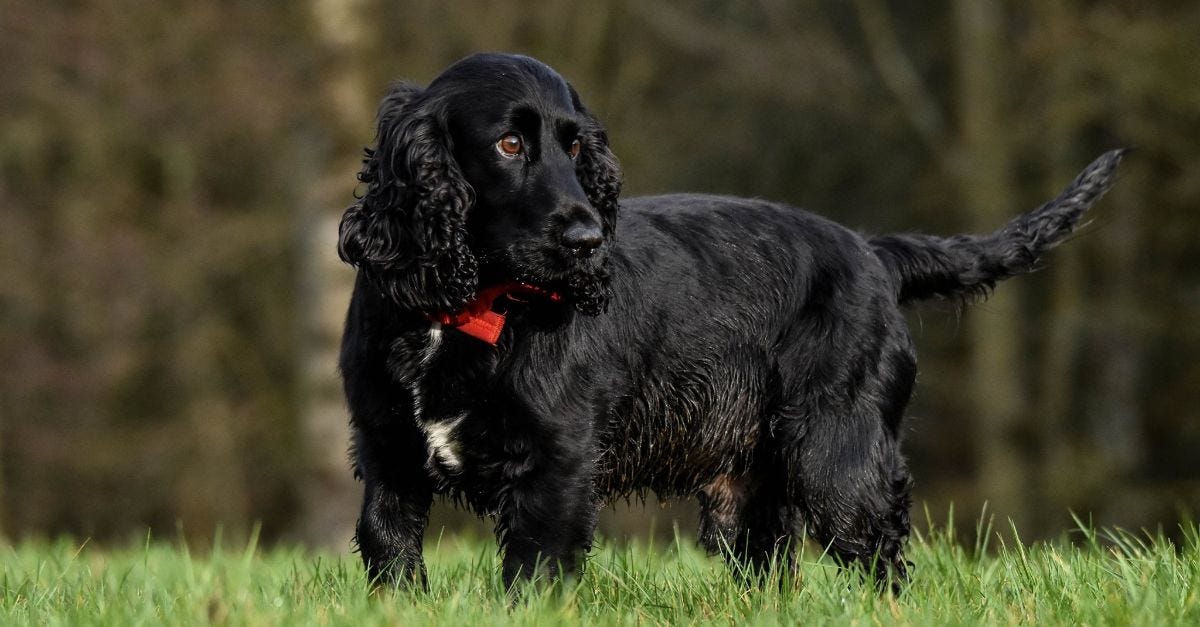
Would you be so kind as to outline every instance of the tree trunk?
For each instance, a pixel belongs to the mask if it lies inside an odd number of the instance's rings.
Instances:
[[[1056,250],[1047,269],[1051,282],[1046,312],[1038,326],[1044,330],[1036,379],[1041,382],[1036,409],[1033,413],[1040,452],[1037,500],[1033,508],[1039,529],[1053,529],[1060,525],[1072,501],[1068,496],[1079,483],[1077,473],[1078,457],[1072,449],[1070,418],[1075,406],[1075,384],[1083,335],[1084,283],[1083,260],[1084,246],[1068,245]],[[1046,92],[1046,160],[1049,165],[1044,195],[1049,198],[1057,194],[1078,169],[1077,158],[1071,148],[1075,145],[1074,131],[1087,123],[1080,115],[1079,99],[1088,97],[1079,84],[1081,72],[1078,55],[1071,52],[1079,45],[1071,25],[1078,19],[1065,0],[1047,0],[1035,5],[1037,19],[1045,26],[1039,36],[1046,51],[1040,60],[1048,70],[1046,82],[1040,87]]]
[[[961,195],[970,214],[972,229],[977,232],[992,232],[1013,215],[1015,206],[1011,176],[1013,150],[1007,137],[1002,108],[1007,85],[1003,61],[1009,52],[1003,48],[1004,18],[999,2],[988,0],[964,0],[953,5],[958,42],[958,92],[961,135],[957,173],[961,187]],[[979,490],[993,504],[992,511],[1020,522],[1025,516],[1024,465],[1015,435],[1026,407],[1019,374],[1022,366],[1019,320],[1019,293],[1016,284],[1000,286],[986,303],[980,303],[967,314],[968,335],[970,344],[970,383],[977,423],[976,437]]]
[[[1100,322],[1093,331],[1094,353],[1097,357],[1099,382],[1092,396],[1093,403],[1087,407],[1088,444],[1096,456],[1098,490],[1108,491],[1113,484],[1125,484],[1130,474],[1141,465],[1145,452],[1145,444],[1141,428],[1141,410],[1137,390],[1143,363],[1141,338],[1143,325],[1138,298],[1138,283],[1142,278],[1136,262],[1139,235],[1140,191],[1136,185],[1124,185],[1114,188],[1107,206],[1106,226],[1098,234],[1105,253],[1101,276]],[[1112,499],[1106,492],[1095,496],[1104,500],[1109,514],[1116,520],[1138,519],[1137,507]]]
[[[349,442],[348,420],[337,370],[340,335],[352,285],[353,272],[341,263],[335,252],[341,207],[349,204],[354,163],[334,163],[328,175],[323,171],[327,160],[312,157],[294,168],[298,185],[310,190],[299,208],[297,236],[301,253],[298,309],[305,318],[301,343],[302,421],[306,469],[300,488],[302,511],[297,531],[302,540],[312,546],[348,551],[360,500],[360,488],[354,484],[346,453]],[[311,6],[322,39],[337,53],[341,65],[326,85],[327,95],[343,119],[337,121],[347,128],[369,128],[371,109],[366,99],[380,90],[366,88],[354,58],[363,40],[362,3],[355,0],[315,0]],[[309,145],[297,147],[297,155],[328,155],[328,137],[313,135],[300,138]]]

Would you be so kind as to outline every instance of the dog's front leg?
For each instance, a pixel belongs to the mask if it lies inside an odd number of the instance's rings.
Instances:
[[[503,577],[506,588],[511,591],[517,581],[543,576],[550,578],[575,575],[581,572],[584,558],[591,545],[600,506],[593,493],[591,461],[582,457],[572,462],[560,463],[548,468],[525,471],[502,492],[497,519],[497,536],[503,550]]]
[[[426,571],[422,556],[423,536],[428,518],[431,499],[430,493],[419,494],[412,491],[399,491],[380,482],[367,481],[365,488],[363,507],[357,527],[356,536],[359,549],[373,587],[414,585],[426,587]]]
[[[386,586],[426,586],[426,572],[423,560],[423,538],[432,501],[432,488],[422,466],[417,463],[418,455],[397,455],[392,459],[382,459],[376,447],[360,438],[356,445],[357,464],[365,482],[363,504],[356,532],[357,545],[373,587]]]

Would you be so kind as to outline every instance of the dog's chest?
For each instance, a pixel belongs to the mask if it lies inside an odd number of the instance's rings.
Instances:
[[[464,432],[465,423],[469,420],[486,378],[486,372],[477,356],[464,354],[460,343],[446,340],[449,333],[436,321],[423,333],[408,342],[405,352],[410,367],[400,380],[411,396],[413,420],[424,438],[427,457],[425,465],[431,476],[442,483],[450,483],[466,469],[469,460],[468,449],[478,447]]]

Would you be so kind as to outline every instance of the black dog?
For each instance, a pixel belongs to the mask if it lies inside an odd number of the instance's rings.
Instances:
[[[622,177],[603,128],[570,85],[548,66],[527,57],[489,54],[458,61],[424,89],[402,83],[381,104],[376,148],[367,150],[360,175],[366,194],[347,210],[340,227],[339,255],[359,269],[343,340],[340,365],[352,418],[355,472],[366,484],[356,542],[373,581],[423,581],[422,538],[433,494],[445,494],[495,520],[506,584],[537,573],[575,572],[592,540],[598,510],[605,500],[650,490],[664,497],[699,497],[701,543],[741,567],[760,569],[789,548],[802,529],[842,560],[872,565],[880,582],[905,578],[902,548],[909,531],[910,477],[901,454],[899,425],[914,382],[916,357],[900,304],[930,297],[962,297],[984,293],[998,281],[1030,270],[1110,185],[1122,152],[1108,152],[1085,170],[1061,196],[987,236],[898,235],[869,238],[793,207],[756,200],[694,195],[626,199],[617,206]]]

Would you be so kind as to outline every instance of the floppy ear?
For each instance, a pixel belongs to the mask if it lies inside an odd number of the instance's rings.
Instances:
[[[597,210],[601,218],[604,240],[611,242],[615,236],[619,209],[618,201],[623,179],[619,163],[609,147],[607,131],[597,118],[584,107],[573,87],[570,91],[574,106],[585,118],[580,133],[581,148],[576,165],[576,174],[589,201]],[[606,264],[597,267],[591,272],[573,274],[570,280],[570,287],[576,309],[584,314],[597,315],[605,309],[610,293],[609,286],[610,282]]]
[[[614,236],[619,209],[618,200],[623,180],[622,172],[617,159],[610,149],[606,129],[597,118],[587,111],[572,88],[571,92],[577,110],[585,116],[585,123],[581,131],[581,149],[576,168],[579,180],[590,202],[600,213],[605,239],[610,240]]]
[[[467,245],[466,214],[473,203],[473,194],[452,155],[441,103],[427,99],[423,90],[411,84],[397,84],[380,104],[375,148],[365,148],[363,166],[357,178],[368,186],[363,196],[344,213],[339,229],[339,256],[357,268],[377,287],[402,308],[430,313],[458,311],[474,294],[477,283],[477,261]]]

